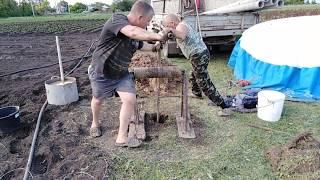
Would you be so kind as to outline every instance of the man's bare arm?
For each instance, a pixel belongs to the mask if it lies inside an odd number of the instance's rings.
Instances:
[[[172,29],[172,31],[175,37],[179,39],[184,40],[186,38],[187,32],[188,31],[186,25],[182,24],[184,23],[179,23],[179,25],[175,28],[177,29]]]
[[[146,51],[151,51],[153,49],[154,45],[155,44],[151,44],[147,42],[143,42],[143,45],[141,49],[139,50]]]
[[[119,31],[128,37],[132,39],[144,41],[151,41],[153,40],[160,41],[164,38],[159,34],[147,31],[144,29],[136,26],[128,25],[124,27]]]

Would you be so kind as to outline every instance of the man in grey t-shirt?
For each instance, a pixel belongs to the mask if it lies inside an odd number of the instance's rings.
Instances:
[[[92,89],[92,96],[91,106],[93,117],[92,124],[90,130],[90,135],[93,137],[101,136],[99,117],[103,99],[114,96],[117,93],[121,99],[122,103],[119,117],[120,119],[120,124],[116,145],[123,146],[130,145],[135,146],[140,144],[129,142],[127,133],[129,120],[133,113],[136,100],[136,93],[135,86],[132,75],[128,73],[128,67],[131,61],[132,56],[137,49],[146,50],[151,50],[154,46],[142,41],[164,41],[167,36],[166,32],[162,35],[150,32],[145,30],[154,15],[154,11],[150,5],[143,1],[137,1],[133,6],[130,12],[127,16],[122,14],[113,14],[111,18],[106,22],[102,30],[97,47],[93,54],[93,58],[88,71]]]

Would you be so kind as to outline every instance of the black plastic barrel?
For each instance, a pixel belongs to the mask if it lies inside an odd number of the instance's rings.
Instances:
[[[0,108],[0,134],[9,133],[18,129],[20,124],[20,117],[19,110],[19,106],[10,106],[6,107]]]

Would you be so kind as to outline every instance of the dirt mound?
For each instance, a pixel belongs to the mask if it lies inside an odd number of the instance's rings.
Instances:
[[[274,147],[267,150],[265,154],[267,159],[271,165],[274,171],[278,172],[283,176],[292,175],[311,174],[320,172],[320,142],[313,137],[311,133],[307,132],[300,135],[287,144],[281,147]]]
[[[176,93],[180,86],[181,80],[182,79],[176,78],[163,78],[159,79],[155,78],[148,78],[150,79],[144,78],[146,79],[137,79],[136,81],[136,85],[138,94],[142,96],[145,95],[149,95],[153,93],[153,92],[157,92],[158,86],[158,81],[160,84],[160,95],[165,95],[172,94]],[[159,58],[157,53],[143,52],[137,52],[132,59],[132,61],[130,65],[131,68],[136,67],[153,67],[172,66],[174,65],[167,60],[168,59],[163,58]]]

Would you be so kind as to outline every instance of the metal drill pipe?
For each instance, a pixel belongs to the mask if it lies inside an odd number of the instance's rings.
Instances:
[[[169,35],[167,35],[169,39],[173,39],[174,38],[174,34],[171,32],[169,33],[167,34]]]
[[[167,78],[182,77],[182,70],[175,66],[164,66],[160,67],[145,67],[133,68],[129,71],[133,72],[134,76],[136,79],[147,78]]]

